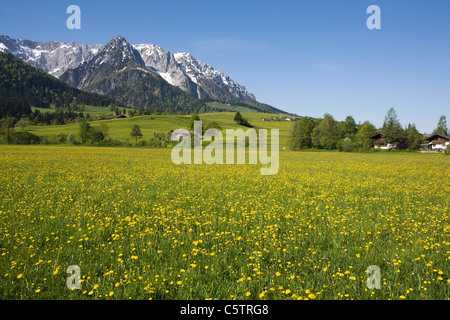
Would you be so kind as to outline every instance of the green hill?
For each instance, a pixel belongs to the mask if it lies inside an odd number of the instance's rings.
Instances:
[[[172,130],[181,129],[187,129],[189,126],[190,116],[186,115],[176,116],[178,115],[152,115],[148,116],[140,116],[131,118],[108,120],[94,121],[90,124],[95,127],[105,123],[109,129],[109,137],[124,142],[133,142],[133,138],[130,137],[131,128],[135,125],[139,126],[143,134],[143,140],[147,140],[153,137],[153,132],[157,132],[168,133]],[[262,121],[262,118],[272,119],[272,117],[281,117],[281,114],[271,114],[251,112],[245,112],[241,114],[253,125],[256,130],[261,129],[280,129],[280,147],[285,147],[287,144],[288,133],[292,123],[287,121]],[[76,122],[71,124],[55,126],[37,126],[27,127],[27,131],[37,135],[50,138],[59,134],[63,134],[67,135],[72,133],[77,135],[79,126]],[[247,131],[247,128],[241,127],[234,120],[235,112],[228,112],[226,113],[211,113],[199,115],[204,126],[209,122],[214,121],[218,122],[222,129],[234,129],[241,128]]]
[[[82,116],[81,112],[89,105],[91,114],[106,115],[111,113],[104,109],[111,104],[120,107],[130,106],[145,113],[185,114],[215,112],[255,112],[287,114],[283,111],[262,103],[237,100],[232,102],[226,103],[209,99],[199,100],[188,95],[180,89],[170,85],[155,75],[147,71],[136,74],[136,70],[132,69],[114,73],[114,82],[112,79],[113,75],[105,77],[85,88],[88,92],[73,88],[68,84],[44,72],[25,63],[19,59],[8,53],[0,53],[0,119],[9,116],[19,119],[24,116],[28,116],[35,124],[67,123]],[[101,91],[99,87],[112,85],[111,83],[120,83],[109,91],[104,87]],[[41,115],[48,111],[53,114],[52,110],[58,111],[59,115]],[[107,92],[108,97],[98,93]],[[93,107],[100,107],[100,110],[94,110]],[[144,74],[146,78],[138,78]]]

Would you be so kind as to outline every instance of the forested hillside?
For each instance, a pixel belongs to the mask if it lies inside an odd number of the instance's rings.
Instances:
[[[116,102],[113,99],[97,94],[88,93],[71,87],[59,80],[36,68],[32,67],[11,55],[7,53],[0,53],[0,118],[8,115],[18,117],[31,112],[31,107],[48,108],[53,105],[57,108],[68,108],[71,104],[101,106],[107,106]]]

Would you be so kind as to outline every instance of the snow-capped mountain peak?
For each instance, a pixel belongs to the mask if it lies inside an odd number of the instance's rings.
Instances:
[[[128,66],[133,62],[137,62],[132,68],[141,66],[148,71],[158,73],[166,82],[181,89],[192,96],[198,98],[209,97],[216,100],[227,101],[237,99],[251,101],[256,101],[255,96],[247,91],[245,87],[236,83],[226,74],[195,58],[189,53],[183,52],[171,53],[154,44],[143,44],[133,45],[127,42],[123,36],[116,36],[105,45],[90,45],[71,43],[50,42],[46,43],[12,39],[7,36],[0,36],[0,51],[11,53],[25,62],[54,76],[61,77],[66,71],[78,68],[81,64],[94,69],[100,65],[114,62],[112,68],[118,71]]]
[[[227,88],[228,92],[239,99],[255,101],[255,95],[248,93],[245,87],[238,84],[234,81],[226,74],[220,71],[214,70],[214,68],[203,62],[194,58],[190,53],[182,52],[178,52],[174,54],[176,60],[182,67],[184,71],[190,78],[194,82],[198,84],[207,81],[214,81],[218,86],[222,85]]]
[[[91,59],[98,53],[102,46],[100,45],[92,45],[78,44],[74,42],[68,43],[50,42],[46,43],[40,42],[35,42],[27,40],[19,40],[13,39],[7,36],[0,36],[0,51],[11,53],[25,62],[46,72],[54,76],[58,77],[67,70],[78,67],[82,63]]]

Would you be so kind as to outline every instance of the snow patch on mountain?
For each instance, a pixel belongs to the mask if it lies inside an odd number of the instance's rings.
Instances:
[[[0,51],[5,52],[10,52],[8,48],[2,43],[0,43]]]
[[[98,53],[102,46],[100,45],[79,45],[73,42],[69,43],[51,42],[45,43],[26,40],[19,40],[13,39],[7,36],[0,36],[0,47],[2,51],[11,53],[25,62],[46,72],[53,76],[58,77],[67,70],[78,67],[82,63],[91,59]]]
[[[207,64],[201,61],[194,58],[190,53],[182,52],[178,52],[174,54],[174,56],[178,63],[182,66],[184,71],[189,77],[192,81],[198,84],[202,81],[212,81],[219,85],[223,84],[222,85],[227,88],[229,92],[237,98],[241,98],[247,100],[255,100],[255,95],[248,93],[245,87],[238,84],[234,81],[226,74],[220,71],[214,70],[214,68]]]
[[[107,53],[121,51],[122,62],[132,59],[136,61],[148,70],[159,74],[166,82],[181,89],[194,97],[202,98],[205,94],[216,100],[228,100],[234,98],[256,101],[255,96],[247,91],[245,87],[236,83],[226,74],[201,61],[194,58],[191,54],[183,52],[171,53],[154,44],[141,44],[135,45],[129,44],[122,36],[116,36],[106,45],[80,45],[74,42],[67,43],[53,42],[47,43],[13,39],[7,36],[0,36],[0,51],[11,53],[25,62],[58,78],[68,70],[77,68],[81,65],[95,59],[95,67],[107,63],[112,56]]]

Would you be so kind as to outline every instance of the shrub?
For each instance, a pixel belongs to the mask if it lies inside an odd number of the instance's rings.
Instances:
[[[56,140],[58,144],[62,144],[67,142],[67,135],[63,134],[57,134],[56,136]]]
[[[144,147],[148,146],[147,145],[147,141],[143,140],[137,142],[137,146]]]
[[[356,145],[350,138],[346,138],[340,141],[339,140],[338,146],[341,151],[348,152],[352,152],[355,150],[356,146]]]
[[[25,145],[38,144],[41,142],[41,138],[38,136],[28,132],[16,132],[11,135],[11,142],[12,144]]]
[[[97,128],[93,127],[91,127],[90,132],[90,139],[92,143],[101,143],[105,138],[105,137],[101,130]]]

